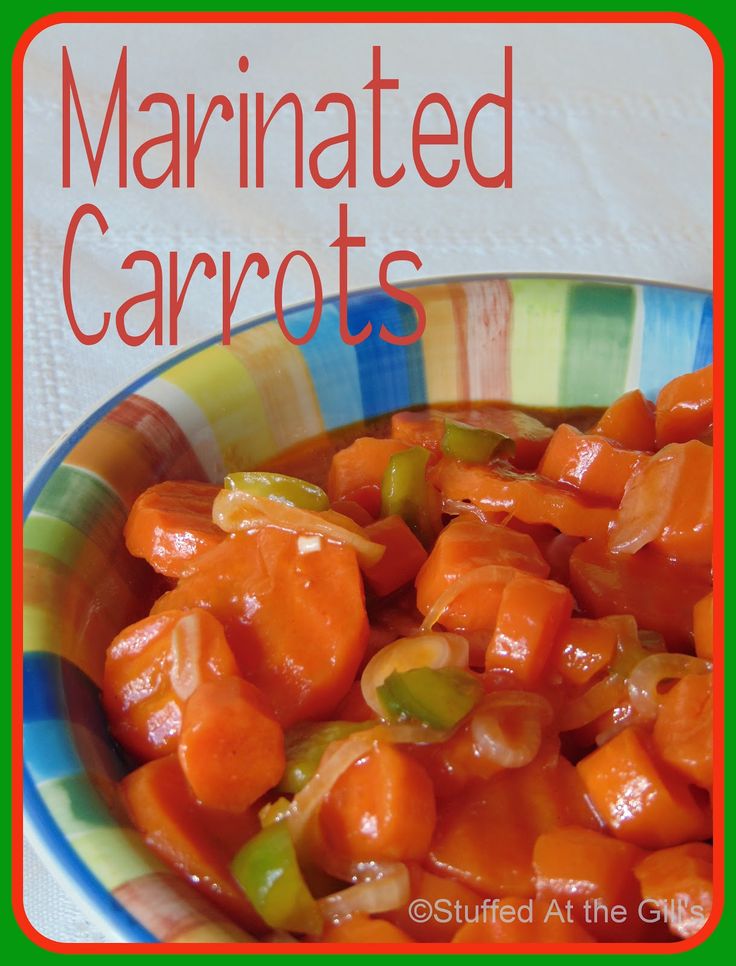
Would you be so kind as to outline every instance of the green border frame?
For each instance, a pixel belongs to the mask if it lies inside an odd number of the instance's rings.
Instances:
[[[462,12],[517,11],[529,12],[669,12],[689,15],[703,22],[713,33],[721,46],[726,68],[725,105],[730,106],[733,85],[734,41],[736,30],[727,17],[724,0],[696,3],[649,2],[641,6],[625,3],[597,6],[582,3],[522,2],[508,0],[499,6],[465,0]],[[0,159],[7,191],[4,203],[9,224],[12,195],[11,178],[11,60],[18,40],[28,26],[46,15],[68,11],[59,3],[28,0],[23,4],[12,1],[4,18],[6,25],[2,38],[6,93],[2,100],[5,149]],[[141,960],[155,961],[160,954],[111,954],[55,953],[38,948],[22,931],[15,920],[11,902],[11,876],[5,875],[0,886],[0,932],[6,952],[26,964],[44,964],[61,956],[68,962],[91,963],[114,955],[116,963],[132,964]],[[688,964],[700,964],[732,954],[736,937],[736,927],[731,920],[730,909],[726,904],[722,920],[714,932],[703,944],[688,952],[676,954],[678,961],[686,960]],[[200,11],[210,6],[200,1],[182,0],[174,3],[163,0],[151,6],[133,2],[124,6],[103,0],[94,3],[76,2],[71,9],[75,12],[95,12],[102,11],[149,12]],[[216,12],[278,11],[283,12],[346,11],[346,4],[337,0],[323,0],[314,9],[294,2],[241,4],[228,0],[218,0]],[[350,5],[349,11],[431,12],[452,9],[452,3],[427,0],[423,3],[405,1],[400,5],[374,0]],[[7,351],[2,404],[8,416],[5,432],[9,445],[13,440],[14,427],[20,425],[20,415],[11,423],[12,403],[11,384],[20,375],[12,373],[11,354]],[[11,505],[22,484],[21,466],[11,467],[10,448],[3,449],[8,466],[2,478],[7,504]],[[287,954],[246,953],[250,962],[262,966],[275,966],[294,958]],[[648,954],[601,954],[575,956],[575,963],[591,962],[600,955],[633,962],[651,958]],[[12,251],[10,237],[6,235],[4,266],[8,296],[12,290]],[[309,963],[319,959],[338,965],[354,958],[356,954],[309,955]],[[383,961],[401,960],[417,962],[428,955],[420,950],[415,954],[381,955]],[[499,954],[494,954],[494,963],[534,959],[538,954]],[[0,745],[5,774],[11,774],[10,739]],[[731,896],[730,845],[727,835],[726,900]],[[9,835],[3,835],[4,869],[11,869]],[[733,715],[727,704],[725,725],[727,747],[733,724]],[[5,796],[3,804],[7,832],[11,831],[10,798]],[[462,961],[470,966],[479,966],[486,957],[463,954]],[[14,318],[11,306],[9,327],[19,339],[22,320]],[[176,954],[214,961],[220,955],[184,952]],[[725,155],[731,157],[732,130],[726,124]],[[726,535],[731,531],[733,512],[727,502],[725,519]],[[5,708],[11,708],[10,677],[8,672],[5,687]],[[725,277],[733,260],[726,243]],[[730,337],[726,326],[725,351],[730,352]],[[362,960],[377,960],[378,954],[362,954]],[[726,211],[730,201],[730,192],[726,190]],[[731,395],[726,391],[726,413]],[[727,803],[730,799],[728,783],[726,789]],[[7,598],[10,605],[9,580]]]

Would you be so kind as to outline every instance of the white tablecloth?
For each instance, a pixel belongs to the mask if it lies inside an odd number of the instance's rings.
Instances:
[[[138,247],[156,251],[263,252],[274,268],[291,248],[305,249],[316,258],[326,294],[338,290],[337,260],[329,244],[336,235],[338,202],[349,201],[351,232],[367,235],[368,248],[351,259],[350,283],[353,288],[376,284],[378,262],[389,250],[411,248],[423,259],[422,277],[490,271],[587,273],[652,279],[699,286],[711,285],[711,57],[701,38],[677,25],[365,25],[54,26],[35,38],[25,58],[25,466],[29,472],[51,444],[110,393],[173,350],[165,346],[125,347],[111,333],[97,346],[83,346],[74,339],[63,310],[60,269],[63,240],[72,212],[85,201],[99,205],[111,227],[104,239],[89,227],[81,233],[73,264],[74,308],[88,326],[146,284],[149,276],[120,270],[121,259]],[[227,124],[212,122],[198,160],[197,190],[114,188],[115,157],[104,158],[97,188],[81,165],[78,135],[72,137],[72,187],[61,189],[60,108],[61,47],[66,43],[90,131],[97,137],[122,43],[128,45],[129,149],[164,130],[162,108],[140,114],[138,104],[150,92],[213,94],[264,91],[269,106],[285,91],[297,91],[308,110],[305,128],[316,141],[338,132],[327,115],[311,115],[311,106],[327,91],[347,91],[358,105],[359,185],[357,190],[288,189],[289,164],[293,164],[286,123],[274,129],[267,156],[267,186],[259,191],[236,188],[237,163]],[[383,74],[400,78],[401,90],[385,95],[383,134],[387,166],[405,157],[413,113],[422,95],[435,90],[445,93],[462,119],[481,92],[502,90],[503,45],[513,45],[514,185],[511,190],[482,190],[465,174],[439,192],[410,175],[396,188],[380,191],[370,184],[370,99],[362,87],[370,78],[372,44],[382,44]],[[25,905],[35,927],[52,938],[73,941],[98,938],[30,851],[26,862]],[[216,291],[200,278],[191,287],[180,322],[181,345],[218,331],[220,312]],[[273,273],[267,282],[248,281],[238,303],[237,320],[271,309]],[[291,302],[309,297],[308,278],[294,276],[286,293]],[[236,70],[241,53],[251,60],[246,76]]]

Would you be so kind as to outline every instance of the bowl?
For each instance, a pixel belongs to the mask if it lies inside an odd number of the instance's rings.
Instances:
[[[639,386],[650,395],[676,374],[706,365],[712,357],[712,299],[707,292],[635,282],[565,277],[486,277],[437,280],[411,289],[426,308],[426,331],[420,342],[403,348],[371,338],[354,348],[340,341],[337,300],[326,300],[316,336],[300,348],[285,339],[274,317],[262,317],[235,328],[230,346],[221,346],[219,335],[174,356],[117,393],[61,442],[27,484],[24,506],[24,607],[23,704],[25,829],[36,847],[82,908],[115,940],[130,942],[233,942],[248,938],[156,859],[127,821],[115,790],[127,767],[108,735],[98,693],[106,646],[122,627],[143,615],[153,579],[146,564],[128,555],[121,531],[133,499],[148,486],[165,479],[221,479],[226,472],[259,464],[296,443],[344,425],[410,406],[465,400],[498,399],[536,407],[605,406],[627,389]],[[351,294],[348,305],[351,329],[385,321],[394,332],[414,331],[415,313],[377,289]],[[312,306],[300,306],[285,314],[290,331],[297,335],[310,325]]]

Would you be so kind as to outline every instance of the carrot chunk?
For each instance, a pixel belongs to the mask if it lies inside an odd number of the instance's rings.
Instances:
[[[553,650],[557,636],[563,623],[569,619],[573,608],[573,599],[568,589],[554,582],[531,576],[522,575],[509,582],[502,591],[495,630],[486,652],[486,670],[499,669],[510,670],[523,686],[530,686],[537,683]]]
[[[474,466],[444,459],[430,470],[430,477],[446,498],[453,500],[467,500],[484,510],[503,511],[529,524],[548,524],[571,536],[596,537],[604,538],[617,512],[609,505],[605,505],[569,488],[563,488],[535,474],[521,473],[501,462],[486,466]]]
[[[270,701],[278,719],[284,728],[298,721],[327,718],[350,687],[364,653],[368,631],[362,580],[353,549],[322,539],[318,550],[300,555],[296,534],[269,527],[253,532],[238,532],[209,554],[197,571],[184,579],[155,605],[154,611],[175,607],[202,607],[216,616],[222,624],[243,676],[261,689]]]
[[[713,904],[713,874],[712,847],[707,843],[694,842],[654,852],[639,862],[634,871],[640,883],[642,896],[667,924],[673,934],[681,938],[688,938],[696,934],[704,925],[711,913]],[[644,912],[648,920],[651,914]]]
[[[320,828],[328,848],[343,859],[353,862],[423,859],[431,840],[436,818],[434,793],[431,782],[423,768],[406,753],[389,744],[379,744],[375,749],[349,767],[338,779],[321,807],[319,815]]]
[[[435,875],[415,863],[409,863],[411,886],[410,900],[406,905],[388,915],[391,921],[419,942],[450,942],[460,923],[473,916],[482,902],[482,897],[476,892],[456,881]],[[422,899],[433,907],[435,914],[425,921],[416,921],[417,917],[412,918],[410,910],[412,900]]]
[[[597,940],[578,922],[568,920],[565,912],[549,902],[512,896],[506,896],[497,900],[481,914],[478,922],[469,922],[461,926],[452,940],[453,943],[479,943],[498,944],[521,943],[545,944],[552,943],[591,943]]]
[[[492,565],[526,572],[545,578],[549,568],[531,537],[508,528],[485,523],[474,518],[457,517],[441,532],[426,562],[417,575],[416,584],[418,609],[426,615],[432,606],[453,583],[476,568]],[[500,573],[495,580],[490,572],[488,579],[459,593],[448,605],[439,619],[442,626],[452,630],[477,630],[492,629],[495,623],[502,590],[512,573]]]
[[[683,444],[673,443],[662,449],[634,472],[620,506],[619,514],[611,530],[609,545],[613,552],[634,554],[648,543],[667,556],[692,565],[710,565],[712,553],[713,448],[697,439]]]
[[[713,375],[712,364],[701,369],[677,377],[663,387],[656,400],[656,445],[660,448],[670,443],[682,443],[699,437],[707,432],[713,422]]]
[[[171,481],[158,484],[144,491],[136,500],[130,512],[124,531],[127,548],[132,555],[146,559],[156,571],[170,577],[179,577],[190,571],[193,562],[222,541],[226,535],[212,520],[212,504],[219,491],[219,487],[204,483]]]
[[[713,660],[713,596],[712,591],[696,602],[693,609],[693,633],[695,644],[695,649],[698,656],[706,660]]]
[[[563,624],[557,637],[556,647],[559,648],[555,667],[566,680],[574,684],[584,684],[607,666],[613,657],[616,650],[617,637],[615,629],[610,625],[600,621],[581,618],[572,618]]]
[[[663,761],[667,762],[689,781],[704,788],[711,788],[713,779],[713,695],[711,674],[691,674],[680,679],[661,699],[659,710],[653,733],[655,747]]]
[[[634,874],[634,866],[644,855],[638,847],[591,829],[569,826],[539,835],[534,848],[533,858],[538,898],[550,900],[556,899],[563,908],[568,902],[575,918],[589,923],[589,928],[602,942],[637,938],[644,925],[637,915],[637,908],[640,900],[638,882]],[[609,914],[614,905],[624,906],[627,913],[624,922],[614,921]]]
[[[346,499],[359,503],[375,518],[380,511],[380,491],[382,480],[391,456],[407,448],[405,444],[395,439],[380,439],[372,437],[360,437],[351,444],[335,453],[329,471],[327,483],[327,491],[331,502]]]
[[[184,711],[178,753],[182,768],[192,789],[199,800],[208,806],[228,811],[241,812],[279,782],[285,767],[284,734],[265,698],[252,684],[239,678],[231,677],[200,685],[189,700]]]
[[[646,451],[653,451],[655,447],[655,405],[645,398],[639,389],[635,389],[619,397],[603,414],[590,432],[604,436],[627,449]]]
[[[409,943],[413,942],[412,937],[393,924],[384,920],[373,918],[363,914],[356,914],[336,924],[331,924],[327,926],[320,941],[331,943]]]
[[[497,896],[515,895],[530,897],[534,895],[533,847],[539,835],[558,826],[574,824],[597,829],[599,824],[586,800],[584,787],[571,764],[560,757],[554,765],[540,760],[518,769],[509,769],[482,783],[474,790],[452,799],[441,807],[429,858],[433,870],[442,876],[451,876],[484,895]]]
[[[635,554],[611,554],[601,541],[590,540],[577,545],[570,558],[570,586],[578,605],[585,614],[596,618],[620,614],[632,614],[640,627],[661,633],[671,648],[690,649],[694,605],[710,588],[710,569],[705,567],[694,567],[668,560],[648,546]]]
[[[584,435],[572,426],[563,423],[555,430],[537,470],[541,476],[566,484],[593,498],[618,506],[627,484],[636,470],[647,462],[649,457],[646,453],[621,448],[601,435]]]
[[[230,873],[230,862],[240,847],[258,831],[259,825],[256,810],[248,809],[237,814],[210,809],[198,802],[188,785],[176,756],[172,755],[145,764],[130,774],[122,781],[122,795],[132,821],[147,843],[164,862],[186,878],[203,894],[248,931],[264,932],[265,926]]]
[[[387,596],[413,579],[427,558],[425,549],[409,527],[400,516],[393,515],[366,526],[365,531],[367,538],[386,547],[386,551],[380,561],[372,567],[364,569],[364,579],[372,591],[379,596]]]
[[[221,624],[203,609],[165,610],[125,628],[108,647],[103,676],[103,702],[112,734],[129,751],[142,760],[167,755],[175,750],[179,738],[184,704],[200,683],[220,677],[239,674],[237,665]]]
[[[577,768],[598,813],[615,837],[646,848],[663,848],[710,835],[709,815],[695,799],[686,782],[656,760],[642,731],[635,727],[628,727],[578,763]]]

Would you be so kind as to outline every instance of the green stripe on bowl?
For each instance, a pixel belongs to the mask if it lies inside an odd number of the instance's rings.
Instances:
[[[117,828],[118,820],[113,816],[92,785],[86,772],[59,779],[38,783],[38,792],[58,825],[67,838],[73,838],[78,835],[86,833],[92,828]]]
[[[509,282],[513,300],[511,349],[510,353],[511,397],[515,403],[542,406],[554,405],[560,398],[560,374],[564,355],[569,284],[566,280],[518,279]]]
[[[113,890],[142,876],[157,872],[166,872],[166,867],[145,844],[140,836],[135,830],[118,827],[110,828],[93,828],[75,836],[72,843],[75,850],[85,863],[94,870],[96,876],[105,888]]]
[[[101,479],[67,464],[61,464],[51,477],[39,496],[34,509],[40,512],[64,521],[95,542],[103,552],[110,552],[120,541],[127,514],[119,496]]]

